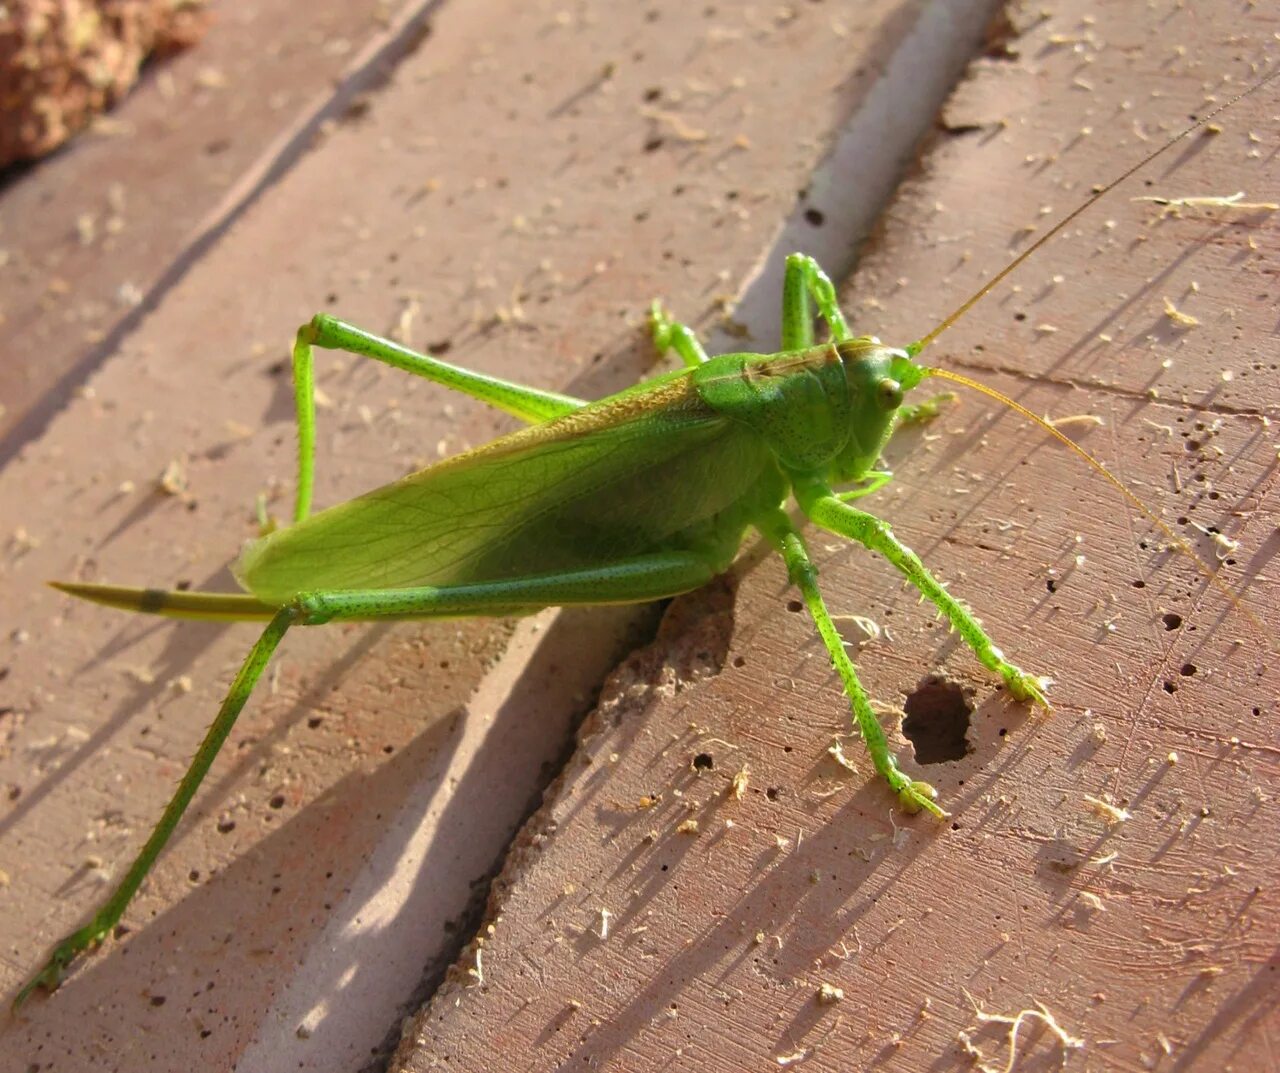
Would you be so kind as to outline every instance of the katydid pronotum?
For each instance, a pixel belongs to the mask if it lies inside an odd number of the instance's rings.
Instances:
[[[88,923],[61,941],[15,1001],[21,1004],[35,988],[55,989],[78,955],[98,945],[118,921],[177,825],[285,633],[293,626],[345,621],[526,614],[552,606],[650,601],[693,590],[730,566],[748,529],[756,529],[781,555],[841,681],[876,771],[886,780],[904,809],[944,816],[931,786],[902,772],[819,590],[804,537],[783,506],[791,495],[809,522],[880,553],[941,613],[987,669],[1001,678],[1014,698],[1044,706],[1047,682],[1008,661],[974,616],[877,517],[851,505],[888,479],[875,467],[884,446],[909,409],[903,396],[932,376],[974,386],[1038,422],[1019,405],[959,375],[916,363],[919,353],[1018,266],[1102,196],[1235,101],[1223,105],[1107,184],[1037,240],[921,339],[900,349],[851,333],[831,282],[815,261],[799,253],[788,258],[783,288],[781,348],[778,353],[707,355],[693,332],[654,303],[650,321],[657,350],[674,351],[686,367],[593,403],[468,372],[323,315],[299,329],[293,352],[299,452],[293,524],[252,542],[235,565],[245,595],[165,591],[59,582],[66,593],[118,608],[173,617],[266,622],[161,819],[117,887]],[[527,428],[318,514],[311,514],[315,438],[314,347],[365,356],[468,395],[526,422]],[[1080,448],[1074,448],[1136,503],[1133,496]],[[814,315],[826,325],[828,341],[818,342]]]

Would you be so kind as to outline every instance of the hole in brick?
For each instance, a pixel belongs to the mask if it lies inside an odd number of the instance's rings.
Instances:
[[[972,709],[959,685],[933,676],[927,678],[908,696],[904,705],[906,716],[902,724],[903,734],[912,744],[917,762],[923,765],[962,759],[971,749],[967,737]]]

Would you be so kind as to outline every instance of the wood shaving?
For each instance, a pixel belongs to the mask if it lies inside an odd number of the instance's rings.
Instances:
[[[1127,810],[1115,805],[1108,800],[1085,794],[1083,799],[1090,809],[1110,826],[1118,825],[1132,818],[1132,814]]]
[[[968,991],[962,988],[963,993],[973,1007],[979,1025],[992,1024],[1004,1024],[1009,1026],[1008,1039],[1009,1057],[1003,1066],[994,1065],[989,1057],[972,1041],[971,1034],[973,1030],[963,1030],[958,1033],[958,1038],[966,1054],[973,1059],[976,1068],[983,1073],[1012,1073],[1018,1057],[1018,1036],[1023,1025],[1034,1020],[1041,1022],[1057,1039],[1065,1055],[1071,1051],[1083,1048],[1086,1042],[1081,1038],[1073,1036],[1063,1029],[1049,1009],[1043,1004],[1037,1001],[1034,1009],[1024,1008],[1012,1016],[986,1013]]]
[[[1157,196],[1147,196],[1130,198],[1136,202],[1150,202],[1167,209],[1211,207],[1222,208],[1230,208],[1248,211],[1270,212],[1280,210],[1280,203],[1266,202],[1246,202],[1243,190],[1228,196],[1200,196],[1169,198]]]
[[[1168,297],[1163,298],[1165,316],[1178,328],[1190,328],[1198,326],[1200,322],[1197,318],[1178,309]]]

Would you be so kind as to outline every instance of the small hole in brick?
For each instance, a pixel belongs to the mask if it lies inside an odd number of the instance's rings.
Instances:
[[[714,768],[714,760],[711,754],[704,752],[695,755],[692,761],[692,767],[694,771],[699,771],[710,770]]]
[[[902,724],[903,733],[912,744],[917,762],[923,765],[959,760],[972,750],[966,738],[972,709],[959,685],[937,677],[929,676],[907,697],[904,707],[906,716]]]
[[[1167,612],[1162,616],[1162,620],[1167,631],[1172,631],[1178,629],[1182,624],[1182,616],[1172,612]]]

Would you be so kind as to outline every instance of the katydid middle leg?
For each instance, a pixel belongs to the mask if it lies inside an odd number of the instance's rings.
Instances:
[[[319,314],[298,330],[292,353],[293,375],[298,434],[298,473],[293,521],[300,521],[310,514],[314,475],[315,417],[313,347],[338,350],[375,360],[465,394],[528,423],[547,421],[576,410],[586,403],[572,397],[477,373],[420,353],[326,314]]]
[[[870,700],[844,647],[844,643],[827,609],[817,585],[817,572],[801,537],[785,513],[780,509],[755,521],[756,526],[781,554],[787,567],[789,579],[800,591],[850,703],[856,724],[876,770],[897,794],[902,807],[913,813],[925,809],[941,818],[947,815],[933,802],[936,792],[928,783],[910,779],[898,766],[890,750],[884,730],[872,709]]]
[[[895,537],[890,526],[875,516],[847,505],[820,481],[812,478],[798,478],[794,485],[796,497],[805,515],[816,524],[838,535],[860,542],[869,549],[879,553],[902,573],[919,592],[937,607],[973,651],[979,662],[1004,680],[1011,694],[1018,700],[1030,700],[1048,709],[1044,691],[1049,684],[1048,680],[1029,674],[1006,660],[973,614],[932,576],[917,555]]]
[[[783,351],[804,349],[814,344],[813,305],[817,305],[818,315],[827,323],[832,339],[838,342],[851,338],[852,334],[838,305],[834,285],[813,257],[801,254],[792,254],[787,258],[784,278],[782,304],[782,347]],[[656,348],[661,355],[671,348],[687,366],[694,367],[708,360],[708,356],[692,329],[674,319],[656,300],[650,308],[650,321]]]

